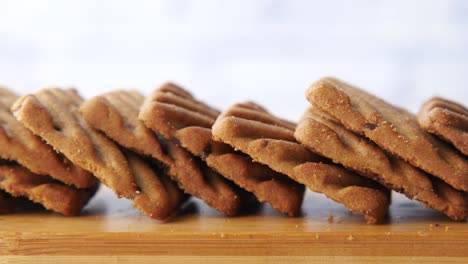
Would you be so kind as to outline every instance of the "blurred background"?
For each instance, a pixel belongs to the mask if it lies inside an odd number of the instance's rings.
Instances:
[[[298,119],[307,105],[303,95],[306,88],[320,76],[331,75],[346,80],[414,112],[424,100],[433,95],[442,95],[466,104],[468,98],[468,1],[458,0],[383,1],[367,0],[341,1],[313,1],[245,0],[229,1],[207,0],[115,1],[88,1],[26,0],[0,1],[0,83],[20,93],[32,92],[42,87],[52,85],[77,87],[85,98],[117,88],[135,88],[146,94],[165,81],[172,81],[189,89],[198,97],[220,108],[242,100],[251,99],[263,104],[275,113],[294,120]]]

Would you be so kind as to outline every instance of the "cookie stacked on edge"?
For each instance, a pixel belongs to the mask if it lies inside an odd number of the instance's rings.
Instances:
[[[451,146],[423,130],[419,125],[416,116],[401,108],[392,105],[360,89],[333,78],[323,78],[312,85],[306,92],[306,96],[311,105],[304,115],[295,132],[296,139],[310,149],[370,179],[376,180],[387,187],[404,194],[409,198],[417,200],[427,206],[443,213],[455,220],[463,220],[467,218],[468,212],[467,192],[468,188],[468,164],[466,156],[457,151]],[[465,123],[456,127],[464,127],[462,134],[466,135],[467,120],[466,116],[459,123]],[[427,113],[423,109],[422,118]]]
[[[83,101],[75,89],[65,89],[52,88],[39,91],[31,95],[24,96],[17,101],[12,109],[16,118],[35,134],[39,136],[56,150],[72,162],[91,172],[105,185],[114,191],[117,196],[130,199],[135,207],[148,216],[160,220],[167,218],[187,197],[177,186],[174,182],[167,177],[158,164],[150,162],[129,149],[124,149],[92,127],[80,112]],[[137,95],[129,94],[122,99],[133,105],[138,99]],[[125,126],[130,129],[134,128],[133,120],[123,120]]]
[[[236,104],[222,112],[204,103],[179,86],[167,82],[146,98],[135,90],[119,90],[99,95],[84,101],[74,89],[49,88],[18,98],[8,90],[1,90],[0,96],[2,129],[0,135],[0,212],[10,212],[18,208],[27,208],[31,205],[27,201],[11,196],[24,196],[49,208],[67,215],[78,213],[96,191],[96,178],[115,192],[117,196],[129,199],[136,208],[153,219],[163,220],[174,214],[191,195],[198,198],[225,215],[235,215],[259,202],[269,203],[275,210],[290,216],[298,216],[306,187],[342,204],[352,212],[362,214],[370,224],[383,222],[388,211],[391,190],[398,191],[456,220],[465,220],[468,213],[467,190],[468,164],[466,156],[468,117],[466,107],[436,97],[425,104],[417,118],[408,112],[334,78],[323,78],[312,85],[305,93],[311,104],[298,124],[283,119],[273,115],[260,105],[250,102]]]
[[[9,194],[2,193],[0,208],[5,208],[1,211],[6,212],[23,208],[25,209],[35,207],[27,200],[40,204],[47,209],[66,215],[77,215],[95,193],[98,187],[98,182],[90,173],[59,154],[49,145],[42,141],[40,137],[36,136],[14,117],[11,109],[14,102],[18,100],[19,96],[4,88],[0,88],[0,190]]]

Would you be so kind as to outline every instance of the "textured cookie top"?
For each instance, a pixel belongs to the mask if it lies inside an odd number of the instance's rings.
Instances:
[[[161,144],[152,131],[145,127],[143,123],[137,119],[138,115],[138,109],[145,98],[136,91],[129,91],[115,91],[94,97],[84,102],[80,107],[80,112],[87,122],[95,129],[102,132],[120,145],[131,150],[123,150],[131,170],[133,178],[139,189],[138,193],[132,200],[133,205],[145,214],[154,219],[163,220],[170,216],[187,198],[175,182],[170,179],[162,169],[149,159],[145,160],[140,156],[132,152],[134,151],[146,155],[157,157],[159,161],[172,162],[171,158],[163,152]]]
[[[136,183],[139,188],[138,194],[131,200],[133,205],[146,215],[154,219],[160,220],[164,220],[171,216],[188,197],[164,172],[155,165],[146,161],[139,156],[129,151],[124,151],[129,165],[132,171],[133,176]]]
[[[468,212],[468,204],[466,195],[440,180],[423,172],[419,169],[414,167],[403,160],[390,154],[365,138],[345,128],[335,120],[311,106],[304,115],[295,132],[295,136],[300,142],[316,152],[366,176],[380,182],[393,190],[403,193],[412,199],[416,199],[427,206],[442,212],[451,218],[457,220],[466,219]]]
[[[83,101],[76,91],[72,89],[65,90],[56,88],[50,88],[41,90],[33,94],[21,97],[12,107],[13,114],[18,120],[35,134],[41,137],[58,152],[62,153],[67,158],[74,163],[91,172],[104,184],[110,188],[120,197],[133,198],[137,192],[137,189],[129,167],[127,161],[117,145],[95,130],[90,127],[89,125],[79,113],[79,107]]]
[[[308,187],[313,191],[323,193],[328,197],[343,204],[353,212],[364,214],[369,224],[382,221],[387,211],[389,202],[388,195],[388,189],[373,181],[362,177],[344,169],[313,153],[296,141],[294,137],[295,124],[285,120],[278,118],[267,112],[264,108],[253,103],[246,103],[235,105],[221,114],[212,128],[215,139],[226,143],[250,156],[256,161],[266,165],[274,170],[287,175]]]
[[[33,172],[39,174],[48,175],[67,184],[75,186],[79,188],[86,188],[95,186],[97,182],[95,178],[91,173],[72,163],[69,160],[55,152],[52,147],[46,144],[40,137],[36,136],[22,124],[16,120],[10,109],[13,104],[19,97],[13,93],[5,89],[0,88],[0,146],[0,158],[16,161]]]
[[[169,164],[169,173],[179,184],[185,191],[204,200],[207,204],[221,212],[230,215],[238,213],[245,201],[246,193],[207,166],[202,160],[194,156],[185,149],[178,145],[181,143],[172,136],[175,132],[189,122],[198,123],[198,120],[190,120],[191,116],[187,111],[178,112],[177,106],[167,103],[174,99],[181,102],[179,104],[185,104],[184,98],[192,98],[190,94],[181,88],[172,84],[165,84],[155,91],[145,101],[141,108],[139,115],[139,119],[158,136],[160,141],[163,141],[165,150],[173,160],[174,164]],[[210,118],[204,116],[217,115],[217,111],[206,110],[206,112],[200,113],[195,117],[205,123],[211,123]],[[197,106],[189,104],[185,108],[192,109]]]
[[[233,214],[237,212],[239,205],[238,198],[235,198],[235,194],[231,197],[233,202],[224,202],[219,199],[223,198],[221,191],[224,187],[223,183],[219,186],[222,188],[218,191],[216,184],[218,180],[210,181],[210,176],[218,177],[193,158],[188,152],[174,143],[166,140],[147,127],[143,122],[138,119],[139,109],[145,98],[136,91],[115,91],[97,96],[87,101],[81,106],[80,110],[84,117],[92,127],[104,133],[119,144],[136,152],[151,157],[160,162],[167,168],[167,172],[179,185],[186,192],[201,198],[214,207],[222,212],[229,214]]]
[[[0,189],[1,189],[16,197],[20,196],[25,197],[34,202],[42,204],[47,209],[66,215],[78,215],[84,206],[94,194],[97,189],[97,187],[86,189],[78,189],[64,184],[44,175],[37,175],[18,165],[8,165],[2,164],[0,167]]]
[[[306,97],[314,106],[336,119],[347,128],[370,139],[384,149],[400,157],[415,166],[443,180],[459,190],[468,191],[468,162],[465,158],[436,138],[421,129],[414,115],[403,109],[392,105],[364,91],[333,78],[323,78],[312,85],[306,92]]]
[[[102,132],[122,146],[142,154],[150,156],[162,162],[167,165],[171,165],[175,162],[168,154],[163,145],[163,140],[158,138],[152,130],[145,126],[143,122],[138,119],[139,110],[145,99],[138,91],[132,90],[119,90],[96,96],[86,101],[80,106],[80,111],[84,118],[93,128]]]
[[[424,103],[418,115],[418,122],[423,129],[438,136],[451,143],[461,152],[468,157],[468,110],[462,105],[446,99],[438,98],[433,98]]]
[[[197,100],[189,93],[183,89],[173,84],[165,84],[151,94],[146,101],[145,108],[151,107],[151,116],[154,120],[152,122],[157,132],[166,138],[172,138],[178,130],[191,126],[196,126],[210,128],[220,113],[219,111]],[[143,107],[139,117],[144,117]]]
[[[155,121],[158,122],[158,132],[175,141],[194,155],[201,158],[212,168],[223,176],[232,181],[246,190],[251,192],[261,201],[270,203],[276,210],[293,216],[298,214],[303,199],[304,187],[286,176],[272,170],[267,166],[254,162],[246,155],[236,151],[228,145],[220,142],[214,142],[212,138],[211,127],[219,114],[217,110],[201,102],[180,88],[164,87],[153,94],[153,111],[159,114]]]

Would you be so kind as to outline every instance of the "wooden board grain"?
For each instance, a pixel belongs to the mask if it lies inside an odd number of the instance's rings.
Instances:
[[[454,222],[439,213],[424,207],[399,195],[395,195],[387,222],[381,225],[367,225],[361,216],[351,214],[343,207],[318,194],[307,193],[301,217],[290,218],[275,212],[267,205],[239,217],[224,217],[198,200],[192,198],[179,213],[167,222],[160,222],[149,219],[133,209],[128,201],[115,198],[107,188],[102,188],[80,217],[64,217],[53,213],[37,212],[0,216],[0,260],[19,262],[31,259],[35,262],[72,259],[85,262],[90,261],[108,263],[106,261],[139,263],[156,259],[178,263],[193,259],[206,263],[224,261],[253,263],[270,261],[317,262],[328,260],[351,262],[355,261],[414,262],[433,260],[464,263],[468,261],[468,228],[465,222]]]

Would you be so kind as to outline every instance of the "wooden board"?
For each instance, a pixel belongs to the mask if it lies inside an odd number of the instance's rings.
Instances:
[[[238,262],[254,263],[271,261],[320,262],[325,260],[355,262],[353,261],[422,262],[429,260],[463,262],[468,262],[468,228],[465,222],[452,222],[441,214],[426,208],[399,195],[395,195],[388,221],[381,225],[367,225],[361,216],[351,214],[343,207],[318,194],[307,193],[301,218],[290,218],[275,212],[267,204],[250,214],[236,217],[224,217],[197,200],[192,198],[177,215],[168,222],[160,222],[149,219],[133,209],[128,201],[115,198],[107,188],[102,188],[80,217],[66,217],[46,212],[37,212],[0,216],[0,261],[21,261],[48,262],[53,260],[68,262],[127,262],[138,263],[148,261],[181,263],[193,259],[203,263]]]

